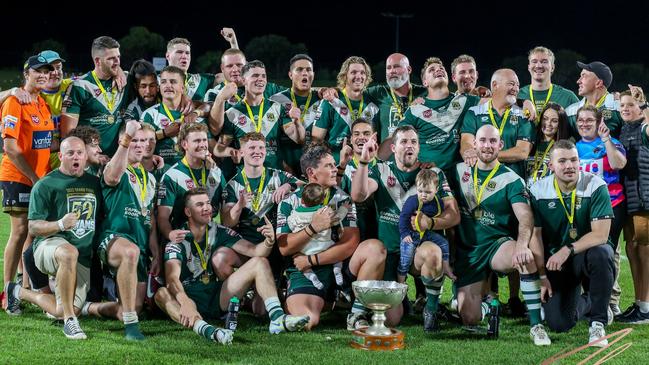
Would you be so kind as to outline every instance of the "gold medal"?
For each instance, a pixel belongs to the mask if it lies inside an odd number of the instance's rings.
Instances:
[[[572,226],[569,230],[569,235],[571,239],[575,240],[577,238],[578,234],[577,229],[573,227]]]
[[[346,89],[343,89],[342,92],[346,102],[352,121],[356,120],[361,114],[363,110],[364,102],[364,98],[362,94],[359,107],[357,111],[354,110],[351,104],[351,102],[347,95]]]
[[[483,212],[481,208],[476,208],[474,211],[474,216],[477,220],[478,219],[482,218],[483,214]]]
[[[254,225],[259,225],[257,224],[261,221],[260,220],[259,218],[255,216],[255,217],[252,218],[251,223]]]
[[[109,124],[113,124],[115,120],[114,116],[113,115],[109,115],[107,118],[107,121]]]
[[[201,280],[203,284],[208,284],[209,282],[209,275],[205,272],[204,272],[201,277]]]
[[[142,208],[141,212],[143,216],[146,216],[148,212],[148,209],[146,207],[142,207]]]

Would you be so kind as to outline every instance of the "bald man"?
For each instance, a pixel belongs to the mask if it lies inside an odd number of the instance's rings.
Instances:
[[[533,226],[533,216],[524,182],[513,170],[499,162],[499,154],[504,145],[497,128],[487,124],[477,130],[473,145],[477,155],[477,161],[473,167],[463,162],[456,165],[456,179],[459,183],[459,200],[461,220],[459,228],[460,238],[457,247],[454,271],[457,277],[458,297],[458,309],[465,325],[476,326],[485,312],[481,313],[482,287],[490,272],[501,273],[520,271],[520,282],[528,309],[531,328],[530,335],[536,345],[550,345],[550,340],[541,323],[540,311],[541,303],[540,279],[532,252],[529,247]]]
[[[503,142],[503,146],[498,157],[499,161],[511,169],[521,177],[524,177],[524,162],[528,157],[532,147],[533,125],[524,115],[523,110],[516,105],[519,88],[519,82],[516,73],[510,69],[499,69],[492,75],[491,82],[492,97],[488,102],[472,107],[465,115],[461,131],[461,142],[460,153],[466,165],[473,166],[477,160],[477,152],[474,148],[476,131],[483,125],[491,125],[497,128]]]
[[[374,127],[378,132],[379,142],[382,142],[392,135],[399,123],[404,118],[406,110],[415,98],[425,96],[427,91],[425,87],[419,85],[415,85],[410,82],[410,77],[412,70],[409,60],[405,55],[398,53],[393,53],[386,59],[386,84],[378,85],[368,88],[368,92],[375,102],[379,107],[379,125]],[[387,153],[390,153],[389,142],[386,146]]]
[[[23,299],[40,307],[47,312],[64,320],[63,332],[68,339],[86,339],[86,335],[80,327],[76,317],[84,304],[89,287],[92,246],[96,230],[96,219],[102,201],[99,179],[85,171],[87,155],[85,143],[79,137],[68,137],[62,142],[59,154],[61,166],[34,184],[28,213],[29,231],[34,238],[34,257],[37,268],[42,272],[56,277],[56,295],[41,293],[21,288],[13,283],[9,285],[8,296],[9,300],[18,301]]]

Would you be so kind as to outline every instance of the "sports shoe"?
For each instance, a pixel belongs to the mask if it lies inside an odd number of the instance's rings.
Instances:
[[[234,333],[232,330],[220,328],[218,328],[213,332],[212,336],[212,340],[215,342],[225,345],[231,345],[233,338]]]
[[[609,307],[613,313],[614,316],[618,316],[622,314],[621,310],[618,304],[610,304]]]
[[[6,313],[12,316],[17,316],[22,314],[22,311],[20,307],[20,300],[14,296],[14,291],[17,284],[13,282],[9,282],[4,293],[6,297],[6,306],[2,309],[5,309]]]
[[[634,324],[649,324],[649,313],[642,313],[637,305],[632,311],[625,316],[617,317],[616,320],[621,323]]]
[[[608,345],[608,340],[606,339],[600,341],[596,341],[606,335],[604,326],[601,322],[593,321],[589,329],[589,346],[594,347],[604,347]]]
[[[440,320],[454,323],[462,325],[462,321],[460,316],[457,312],[449,310],[447,306],[441,303],[438,304],[437,316],[438,320]]]
[[[80,326],[77,318],[71,318],[66,319],[63,328],[63,332],[68,339],[79,340],[83,340],[88,339],[86,335],[83,331]]]
[[[430,333],[439,332],[439,325],[437,315],[437,313],[435,312],[430,311],[428,308],[424,308],[423,313],[422,311],[424,324],[423,325],[424,330],[426,333]]]
[[[128,324],[125,325],[125,336],[126,340],[139,341],[144,340],[145,338],[143,334],[141,332],[139,328],[139,324],[137,321],[136,323],[132,323]]]
[[[615,320],[623,322],[623,319],[628,316],[630,316],[633,312],[638,310],[639,308],[639,306],[635,303],[632,304],[632,305],[627,308],[624,312],[620,314],[615,316]]]
[[[369,323],[366,317],[366,313],[349,313],[347,317],[347,330],[349,331],[353,331],[358,329],[365,328],[369,327]]]
[[[530,336],[536,346],[548,346],[552,343],[550,339],[542,324],[538,324],[530,328]]]
[[[463,330],[470,333],[481,333],[485,332],[483,328],[478,325],[465,325],[460,328]]]
[[[607,325],[609,325],[613,323],[614,317],[614,313],[611,307],[609,305],[607,308]]]
[[[278,334],[285,331],[292,332],[301,331],[308,324],[309,320],[309,316],[297,316],[284,314],[275,320],[270,322],[269,329],[270,334]]]

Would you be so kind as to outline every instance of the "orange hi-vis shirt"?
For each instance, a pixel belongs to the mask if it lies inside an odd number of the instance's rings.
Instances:
[[[40,179],[50,171],[49,159],[53,133],[54,125],[49,108],[44,99],[39,95],[37,102],[21,105],[16,97],[10,96],[2,105],[1,115],[3,139],[11,138],[15,139],[26,161]],[[16,166],[5,153],[0,164],[0,181],[10,181],[32,186],[32,183]]]

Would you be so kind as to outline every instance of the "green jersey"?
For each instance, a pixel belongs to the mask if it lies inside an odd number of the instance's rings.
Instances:
[[[357,118],[361,117],[372,123],[375,130],[378,122],[379,107],[374,102],[367,91],[363,92],[361,100],[355,100],[347,99],[343,96],[335,99],[331,102],[324,100],[321,105],[321,111],[320,118],[316,120],[315,126],[327,130],[327,136],[325,139],[331,148],[334,159],[338,163],[340,151],[345,138],[349,139],[351,135],[351,125]]]
[[[140,98],[135,98],[127,107],[125,111],[125,120],[134,120],[141,121],[141,118],[144,112],[148,108],[142,104]]]
[[[156,180],[153,174],[145,171],[143,175],[141,168],[127,168],[120,178],[119,183],[115,186],[108,186],[102,178],[101,182],[103,198],[106,214],[103,220],[102,232],[104,236],[111,234],[119,235],[126,238],[138,246],[142,252],[146,252],[148,247],[150,230],[152,225],[151,219],[155,194]]]
[[[195,241],[194,237],[191,232],[187,234],[182,242],[178,243],[174,243],[170,242],[166,244],[164,254],[164,261],[176,260],[180,261],[181,267],[180,280],[183,286],[190,284],[201,282],[204,273],[207,274],[210,281],[216,281],[218,280],[211,264],[211,256],[221,247],[226,247],[231,248],[236,243],[242,239],[238,233],[227,227],[211,222],[208,225],[206,234],[201,241]],[[189,226],[186,224],[181,228],[189,231]]]
[[[615,138],[619,138],[621,128],[624,123],[619,112],[619,101],[615,99],[614,95],[609,93],[605,97],[602,103],[596,107],[602,112],[602,116],[606,125],[610,130],[610,135]],[[567,107],[566,112],[570,123],[571,135],[577,140],[581,139],[581,138],[577,130],[577,112],[585,103],[586,99],[585,98]]]
[[[550,94],[550,89],[544,90],[533,90],[533,94],[530,94],[531,89],[531,85],[521,87],[518,96],[519,99],[521,99],[533,101],[537,114],[540,114],[547,102],[553,102],[561,105],[564,109],[571,105],[579,101],[579,100],[573,91],[567,89],[555,84],[551,84],[552,91]]]
[[[302,111],[302,121],[306,131],[306,139],[304,145],[297,144],[286,135],[282,130],[280,133],[280,140],[279,142],[282,147],[279,152],[281,160],[285,162],[292,170],[295,174],[301,174],[300,159],[304,146],[310,145],[312,128],[315,122],[320,117],[320,105],[322,101],[318,96],[317,91],[312,89],[310,95],[305,97],[294,94],[296,105]],[[287,89],[273,96],[269,99],[284,106],[285,113],[281,116],[282,124],[283,125],[293,122],[288,114],[293,105],[293,101],[291,95],[291,90]]]
[[[467,133],[475,136],[478,129],[484,125],[491,124],[500,130],[503,124],[501,135],[504,145],[502,150],[506,150],[515,147],[518,141],[523,141],[533,143],[534,139],[534,131],[532,123],[524,117],[523,110],[515,105],[510,108],[510,112],[506,121],[503,121],[503,116],[499,115],[497,111],[491,108],[491,112],[494,118],[495,123],[491,120],[491,116],[489,112],[490,103],[485,103],[471,107],[464,117],[461,133]],[[524,167],[525,161],[518,161],[520,162],[509,163],[505,164],[520,176],[524,176]]]
[[[168,169],[164,175],[158,189],[158,206],[172,207],[172,211],[170,217],[170,223],[175,230],[187,221],[184,212],[184,195],[187,191],[201,186],[207,189],[214,211],[214,215],[218,214],[221,206],[222,196],[225,185],[225,180],[220,169],[216,166],[210,169],[204,167],[196,169],[191,169],[184,159],[181,160]]]
[[[573,225],[569,223],[567,215],[571,213],[571,193],[561,193],[563,204],[558,197],[554,184],[555,179],[554,175],[548,176],[536,182],[530,189],[535,219],[535,226],[541,228],[546,260],[563,246],[576,241],[591,231],[591,222],[604,219],[613,219],[614,215],[607,186],[604,180],[593,174],[581,171],[577,182]],[[574,239],[569,236],[571,227],[575,228],[577,235]],[[607,244],[614,246],[609,237]]]
[[[253,243],[263,242],[264,236],[256,230],[265,224],[264,219],[255,219],[255,213],[269,206],[271,207],[267,216],[272,223],[276,220],[274,216],[277,210],[277,206],[273,202],[272,195],[279,187],[287,183],[296,188],[298,180],[290,174],[283,171],[265,167],[262,176],[254,178],[247,177],[244,179],[242,169],[229,181],[225,189],[224,200],[226,204],[236,204],[239,199],[240,192],[252,192],[255,199],[247,202],[246,206],[240,214],[239,222],[235,229],[247,240]]]
[[[283,170],[282,162],[278,153],[278,144],[282,120],[281,117],[285,113],[283,105],[264,98],[263,106],[263,110],[259,110],[263,105],[250,106],[251,113],[248,112],[248,106],[243,101],[238,103],[225,112],[225,119],[222,134],[234,137],[234,148],[240,148],[239,139],[243,137],[248,133],[258,131],[263,134],[266,140],[267,155],[264,164],[265,166]],[[261,121],[258,120],[261,113]]]
[[[536,147],[536,150],[533,156],[529,156],[526,162],[526,175],[525,173],[526,185],[529,188],[534,183],[544,177],[552,173],[549,167],[550,157],[550,149],[552,148],[553,142],[545,141],[540,141]]]
[[[400,250],[400,240],[399,223],[400,215],[404,202],[411,196],[416,194],[416,186],[415,182],[417,174],[422,169],[418,168],[410,172],[401,171],[397,166],[395,162],[381,162],[376,165],[376,174],[369,175],[378,185],[378,189],[374,194],[374,198],[376,206],[378,223],[378,237],[383,243],[389,253],[398,253]],[[439,178],[438,187],[436,194],[436,198],[440,204],[444,204],[442,200],[454,197],[444,174],[440,169],[435,167],[431,169],[437,173]]]
[[[391,136],[398,125],[403,119],[408,108],[414,100],[419,97],[425,97],[427,93],[427,89],[423,86],[411,84],[409,95],[401,97],[392,91],[392,89],[386,84],[369,87],[366,91],[379,107],[378,125],[377,129],[380,143]]]
[[[78,263],[86,267],[90,267],[97,220],[102,218],[102,204],[100,183],[98,178],[87,173],[79,177],[67,175],[56,169],[38,181],[34,186],[31,193],[28,216],[29,220],[42,220],[50,222],[57,221],[69,213],[77,213],[79,218],[75,226],[69,230],[58,232],[46,237],[34,237],[34,249],[45,239],[51,237],[61,237],[78,249]]]
[[[104,154],[110,157],[116,152],[118,144],[119,131],[125,120],[125,111],[132,85],[128,84],[120,91],[113,87],[113,80],[100,80],[101,88],[97,84],[91,71],[74,81],[68,94],[63,102],[64,114],[79,114],[78,125],[87,125],[96,128],[101,136],[101,142],[100,146]]]
[[[357,215],[357,223],[360,233],[360,238],[361,242],[370,238],[377,238],[377,225],[376,208],[373,195],[362,202],[357,202],[355,203]],[[351,195],[352,181],[353,177],[356,172],[358,166],[355,160],[351,159],[347,164],[345,170],[344,175],[341,180],[341,187],[344,192]],[[378,171],[376,167],[379,161],[375,159],[372,163],[369,164],[368,174],[369,178],[377,179]]]
[[[149,108],[142,114],[141,121],[152,126],[156,132],[169,126],[175,122],[182,123],[182,113],[176,110],[170,109],[165,110],[164,105],[160,103]],[[167,137],[157,141],[154,154],[161,156],[164,159],[165,165],[172,165],[179,161],[182,157],[182,154],[176,150],[177,137]],[[197,118],[195,122],[205,124],[205,118]]]
[[[399,125],[410,125],[416,128],[419,136],[421,146],[418,159],[422,162],[434,162],[436,166],[445,171],[452,171],[453,166],[461,159],[459,155],[460,130],[464,116],[470,107],[476,106],[480,100],[477,96],[461,94],[457,95],[451,94],[442,100],[433,100],[426,98],[423,104],[413,105],[406,111],[404,120]]]
[[[185,81],[185,89],[188,97],[192,99],[192,101],[203,101],[204,98],[208,90],[213,87],[215,80],[215,75],[211,74],[201,73],[203,74],[195,74],[187,73]]]
[[[221,82],[215,86],[211,89],[207,91],[204,97],[204,102],[213,103],[218,95],[226,84],[226,82]],[[282,86],[269,82],[266,85],[264,92],[264,98],[270,98],[274,95],[283,91],[287,89]],[[244,98],[245,94],[245,87],[238,87],[237,94],[228,100],[225,104],[225,111],[239,102]]]

